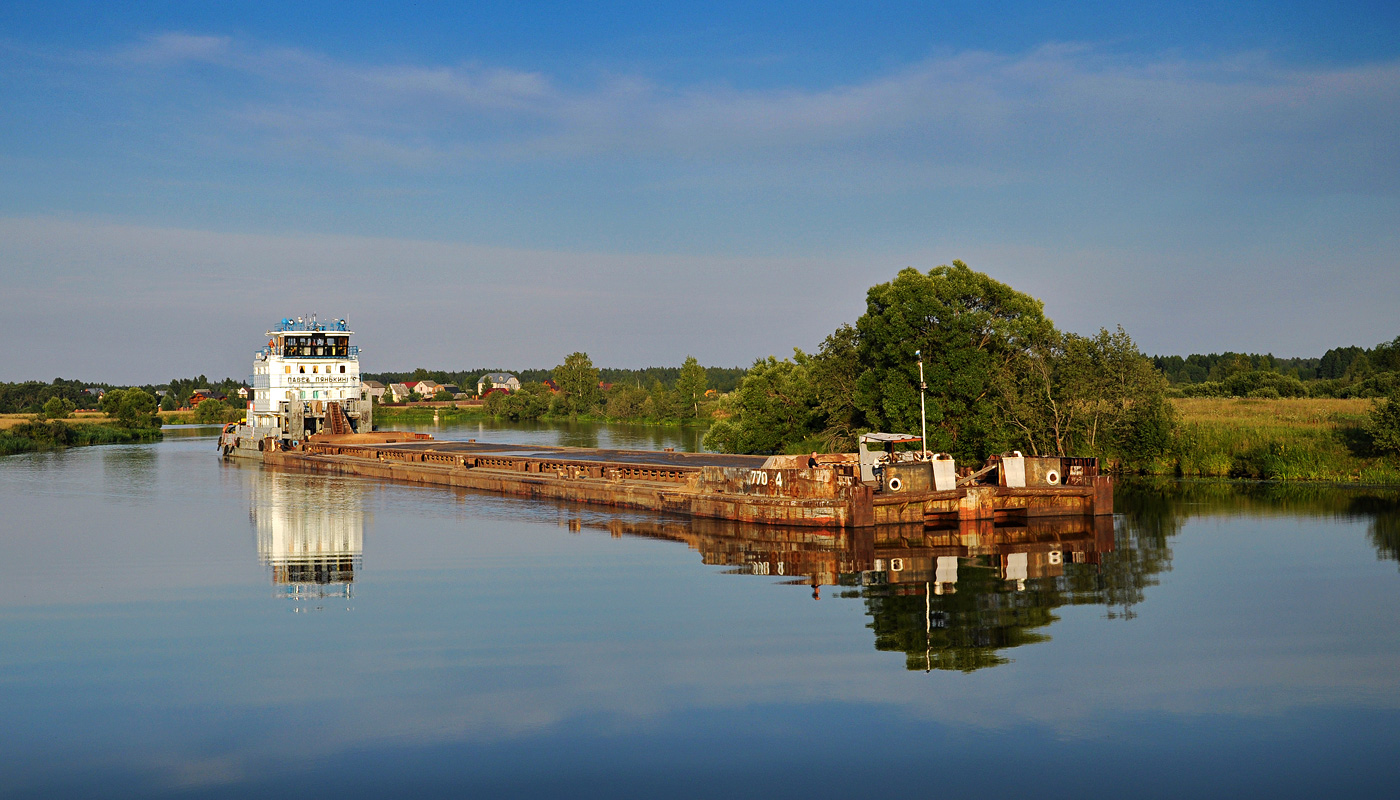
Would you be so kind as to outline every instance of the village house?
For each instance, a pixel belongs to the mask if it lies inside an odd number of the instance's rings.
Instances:
[[[362,396],[366,398],[383,402],[387,389],[381,382],[375,381],[362,381],[361,386]]]
[[[409,386],[411,389],[419,394],[422,400],[431,400],[443,388],[441,384],[431,380],[423,380]]]
[[[391,383],[388,388],[388,394],[393,402],[407,402],[410,394],[412,390],[406,383]]]
[[[486,384],[489,380],[492,387],[510,392],[518,391],[521,387],[519,379],[514,375],[507,373],[486,373],[478,379],[477,394],[483,394],[486,388]]]

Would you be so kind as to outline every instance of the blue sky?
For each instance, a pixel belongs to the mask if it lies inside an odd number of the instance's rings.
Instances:
[[[1393,3],[921,4],[415,4],[202,4],[12,3],[0,8],[0,273],[7,292],[0,380],[70,376],[123,383],[198,373],[241,376],[266,324],[290,313],[348,316],[366,348],[365,369],[553,366],[577,348],[606,365],[678,364],[688,353],[718,365],[816,347],[822,336],[861,313],[865,289],[910,265],[926,269],[957,258],[1043,300],[1057,325],[1082,333],[1122,323],[1148,353],[1242,350],[1316,356],[1335,344],[1372,345],[1400,334],[1394,310],[1400,297],[1400,7]]]

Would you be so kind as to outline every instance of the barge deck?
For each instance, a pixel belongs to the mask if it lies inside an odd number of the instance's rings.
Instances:
[[[380,432],[342,436],[315,436],[288,450],[269,443],[258,449],[264,463],[277,467],[482,490],[503,494],[755,523],[828,528],[860,528],[889,525],[947,526],[971,520],[1010,520],[1065,516],[1102,516],[1112,514],[1112,478],[1079,470],[1072,485],[1012,486],[973,482],[940,488],[906,479],[904,490],[892,490],[890,483],[863,481],[853,455],[818,456],[814,467],[807,456],[758,456],[510,445],[436,440],[417,434]]]

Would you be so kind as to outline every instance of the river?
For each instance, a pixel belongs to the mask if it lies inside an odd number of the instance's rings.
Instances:
[[[1159,482],[1120,485],[1112,521],[858,537],[661,517],[426,487],[276,472],[216,459],[211,429],[172,429],[160,444],[85,448],[0,458],[0,797],[290,796],[318,790],[336,796],[829,796],[854,793],[937,795],[1374,797],[1394,791],[1400,717],[1400,500],[1394,490]],[[695,435],[678,429],[487,425],[435,429],[446,438],[693,449]]]

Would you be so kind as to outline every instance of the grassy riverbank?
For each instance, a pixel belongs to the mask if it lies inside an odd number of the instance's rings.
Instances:
[[[392,427],[394,423],[432,423],[436,414],[439,422],[449,422],[470,419],[490,418],[483,405],[443,405],[439,406],[389,405],[375,405],[374,410],[374,422],[377,427],[382,428]]]
[[[421,405],[375,405],[375,426],[382,429],[401,423],[424,424],[433,422],[435,413],[438,421],[443,423],[479,419],[508,419],[503,416],[493,416],[484,405],[457,406],[447,405],[433,406]],[[600,415],[585,414],[572,416],[546,414],[529,421],[542,423],[561,422],[609,423],[663,427],[707,427],[710,420],[690,420],[635,418],[615,419]]]
[[[1178,439],[1171,455],[1156,466],[1155,472],[1196,477],[1224,477],[1269,480],[1346,482],[1372,484],[1400,484],[1400,462],[1370,454],[1364,427],[1374,402],[1368,399],[1292,398],[1266,399],[1240,398],[1178,398],[1171,401],[1181,415]]]
[[[106,444],[123,444],[158,441],[163,437],[159,428],[144,427],[130,428],[105,421],[83,422],[70,422],[62,420],[41,421],[29,417],[17,420],[0,419],[0,456],[28,452],[51,450],[67,447]]]

